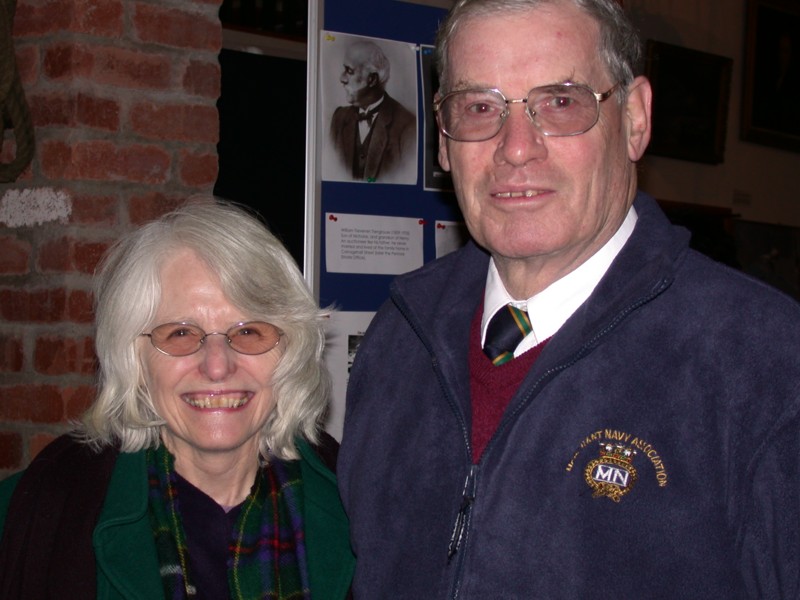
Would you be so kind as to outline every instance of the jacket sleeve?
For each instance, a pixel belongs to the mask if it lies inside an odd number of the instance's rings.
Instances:
[[[340,500],[337,488],[335,475],[318,454],[303,440],[298,440],[298,448],[301,454],[301,468],[304,492],[304,515],[307,544],[307,554],[312,591],[314,599],[333,600],[342,600],[348,596],[355,565],[355,560],[349,543],[349,524]]]
[[[2,538],[7,514],[10,502],[17,484],[23,472],[21,472],[11,476],[0,482],[0,539]]]
[[[739,514],[739,543],[742,575],[750,598],[800,599],[800,487],[800,416],[795,412],[778,420],[773,430],[754,455],[744,474],[745,487],[741,495]],[[795,398],[795,405],[800,402],[800,398]]]

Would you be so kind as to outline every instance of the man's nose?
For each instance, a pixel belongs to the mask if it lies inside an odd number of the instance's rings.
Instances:
[[[499,142],[495,157],[497,161],[515,165],[523,165],[530,160],[546,158],[547,154],[547,149],[544,143],[544,136],[533,120],[527,108],[527,104],[519,102],[519,107],[509,103],[508,109],[509,113],[498,134]]]

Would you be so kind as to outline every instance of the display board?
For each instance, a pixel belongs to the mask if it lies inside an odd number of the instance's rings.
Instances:
[[[448,0],[326,0],[318,5],[310,3],[310,21],[318,33],[309,32],[309,89],[307,197],[305,272],[322,305],[337,307],[329,327],[327,361],[334,378],[334,404],[328,428],[338,438],[340,434],[347,374],[360,338],[375,311],[388,297],[389,285],[395,277],[459,247],[466,239],[449,176],[437,165],[438,139],[432,111],[432,99],[437,87],[432,50],[436,31]],[[377,102],[381,97],[376,114],[369,113]],[[379,87],[386,95],[374,93]],[[359,68],[369,62],[370,69]]]

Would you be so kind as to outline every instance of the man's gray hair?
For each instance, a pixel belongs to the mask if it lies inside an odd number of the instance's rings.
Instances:
[[[641,42],[638,33],[617,0],[458,0],[439,27],[436,44],[436,60],[441,94],[449,92],[453,83],[450,79],[448,49],[451,41],[467,21],[477,18],[507,14],[521,14],[545,5],[571,4],[579,8],[595,20],[600,28],[600,54],[613,80],[620,83],[619,98],[623,98],[627,87],[640,71],[642,56]]]
[[[81,436],[95,447],[118,444],[124,453],[158,446],[164,421],[156,412],[151,393],[144,384],[140,334],[151,330],[161,297],[160,271],[164,261],[181,249],[193,250],[219,278],[222,290],[234,305],[252,319],[272,323],[284,332],[280,346],[282,353],[272,377],[274,407],[262,431],[259,442],[262,455],[290,459],[298,457],[294,439],[300,434],[312,442],[317,440],[319,422],[327,406],[330,384],[322,359],[324,343],[324,319],[330,311],[320,310],[291,255],[257,218],[242,208],[207,196],[190,198],[185,205],[123,237],[108,252],[95,278],[96,350],[99,361],[99,387],[96,401],[83,417]]]

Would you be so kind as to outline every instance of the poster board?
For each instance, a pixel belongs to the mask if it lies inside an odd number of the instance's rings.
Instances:
[[[432,99],[437,87],[433,58],[433,45],[438,24],[445,14],[444,1],[424,2],[401,0],[327,0],[309,4],[309,62],[307,132],[306,223],[304,271],[321,305],[337,308],[329,323],[326,359],[334,381],[333,405],[327,427],[334,437],[340,438],[347,378],[359,341],[377,308],[388,298],[390,283],[395,277],[459,247],[467,239],[449,177],[437,164],[438,138],[432,112]],[[365,129],[355,116],[359,103],[353,65],[367,52],[372,57],[376,47],[389,63],[385,92],[376,116],[363,116],[373,121]],[[373,139],[382,139],[381,145],[395,150],[375,162],[381,166],[370,171]],[[397,123],[413,123],[412,144],[390,136],[398,131]],[[387,126],[385,135],[377,133],[387,107],[392,107],[391,130]]]

